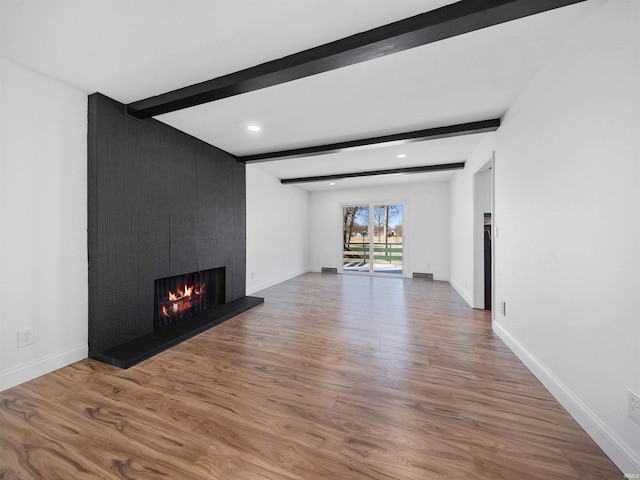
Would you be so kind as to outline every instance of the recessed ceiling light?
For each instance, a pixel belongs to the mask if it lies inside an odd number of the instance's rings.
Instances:
[[[261,127],[257,125],[252,124],[247,127],[248,130],[253,132],[257,132],[261,130]]]
[[[329,185],[331,186],[336,185],[336,182],[330,182]]]
[[[399,154],[395,156],[399,159],[408,157],[407,156],[407,155],[403,153]]]

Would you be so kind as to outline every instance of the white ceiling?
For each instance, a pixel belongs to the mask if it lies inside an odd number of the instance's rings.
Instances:
[[[128,103],[246,68],[449,4],[451,0],[203,0],[0,0],[0,56],[90,93],[98,91],[120,102]],[[602,1],[588,1],[303,79],[163,115],[156,118],[237,156],[350,140],[500,117],[510,106],[545,59],[572,26]],[[256,164],[258,168],[279,178],[289,178],[463,161],[489,133]],[[300,185],[310,190],[376,185],[429,179],[437,182],[451,177],[449,172],[341,180],[335,187],[325,182]],[[245,128],[250,123],[260,124],[262,131],[253,134]],[[396,153],[408,154],[400,161]]]

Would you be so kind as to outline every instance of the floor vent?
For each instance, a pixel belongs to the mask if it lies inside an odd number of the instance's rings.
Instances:
[[[431,273],[424,273],[414,272],[413,274],[413,278],[420,278],[424,279],[433,280],[433,274]]]
[[[322,267],[322,273],[330,273],[337,274],[337,268],[329,267]]]

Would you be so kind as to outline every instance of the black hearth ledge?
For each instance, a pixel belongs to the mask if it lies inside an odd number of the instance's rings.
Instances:
[[[125,369],[129,368],[155,355],[242,313],[264,302],[262,297],[245,296],[208,310],[180,323],[168,326],[159,331],[141,337],[99,353],[88,353],[90,358]]]

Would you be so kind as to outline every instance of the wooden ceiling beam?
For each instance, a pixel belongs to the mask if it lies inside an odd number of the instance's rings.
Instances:
[[[338,180],[348,178],[367,177],[383,175],[400,174],[412,174],[429,172],[455,170],[464,169],[465,162],[452,163],[432,165],[428,165],[400,168],[378,170],[357,172],[334,174],[330,175],[315,176],[283,179],[280,180],[282,184],[291,184],[316,182]]]
[[[394,144],[401,144],[466,135],[496,131],[500,125],[500,118],[434,128],[402,133],[368,138],[308,147],[270,152],[236,157],[238,161],[246,164],[294,158],[336,153],[366,148],[372,148]]]
[[[233,73],[135,102],[127,105],[127,113],[137,118],[147,118],[280,84],[313,75],[370,60],[488,27],[583,1],[579,0],[463,0],[446,6],[325,44]]]

